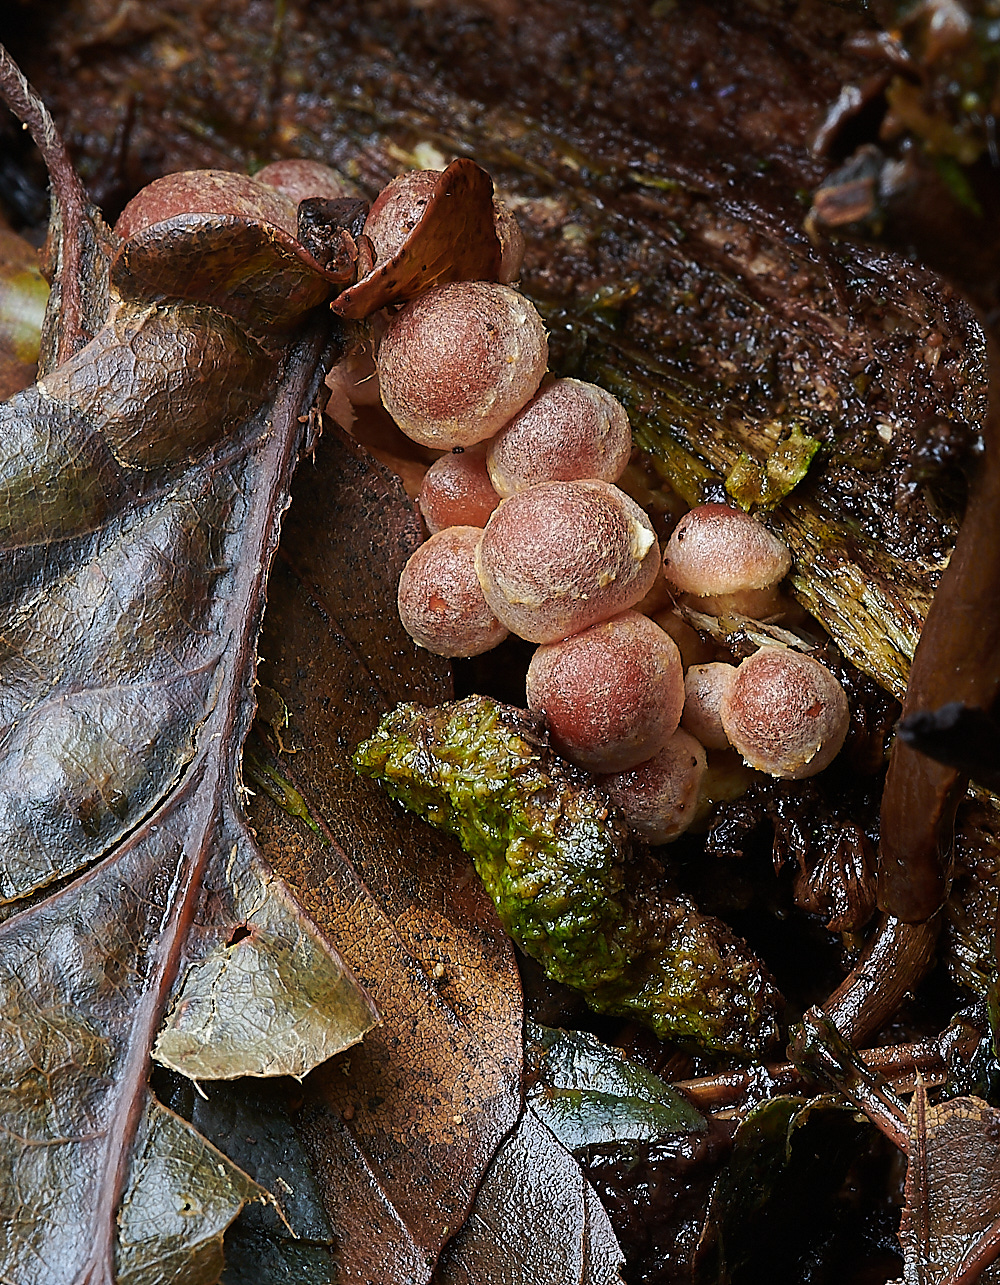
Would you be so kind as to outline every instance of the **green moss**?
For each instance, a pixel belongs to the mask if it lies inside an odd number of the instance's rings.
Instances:
[[[509,935],[556,980],[581,990],[594,1011],[632,1017],[649,1025],[660,1037],[711,1050],[757,1055],[773,1033],[777,994],[760,962],[721,922],[701,915],[687,899],[667,899],[656,886],[633,888],[630,851],[624,827],[591,779],[553,756],[528,715],[480,696],[432,709],[406,703],[384,717],[375,735],[358,749],[354,761],[358,772],[378,780],[402,805],[456,835],[472,859]]]

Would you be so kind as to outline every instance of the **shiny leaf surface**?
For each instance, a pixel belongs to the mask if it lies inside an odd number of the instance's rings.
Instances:
[[[487,1174],[467,1224],[446,1251],[434,1280],[435,1285],[574,1285],[620,1285],[621,1252],[603,1207],[571,1156],[529,1108],[511,1137],[503,1144]]]
[[[177,977],[200,975],[239,928],[256,947],[252,986],[272,1002],[226,1032],[224,1074],[273,1072],[268,1038],[273,1024],[301,1068],[358,1038],[374,1014],[338,956],[269,872],[246,824],[240,802],[239,753],[253,713],[252,687],[266,576],[326,341],[320,328],[306,326],[288,341],[271,339],[266,309],[253,336],[215,309],[102,292],[114,235],[86,216],[74,229],[63,207],[62,269],[82,243],[94,251],[87,283],[62,278],[53,292],[42,381],[0,406],[0,634],[0,839],[7,918],[0,928],[0,1028],[2,1032],[0,1182],[13,1207],[0,1235],[0,1273],[22,1285],[109,1285],[115,1277],[197,1283],[218,1276],[222,1231],[255,1188],[210,1153],[185,1123],[147,1104],[148,1057]],[[349,1021],[316,1005],[334,993],[349,1000]],[[161,270],[186,279],[191,270],[164,247]],[[210,277],[215,267],[209,234],[198,270]],[[5,63],[5,88],[28,93]],[[66,323],[74,290],[80,310],[74,327]]]

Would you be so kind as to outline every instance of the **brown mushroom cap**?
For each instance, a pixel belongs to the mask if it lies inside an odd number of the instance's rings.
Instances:
[[[664,551],[664,568],[667,579],[681,592],[702,597],[733,594],[743,590],[762,590],[778,584],[788,572],[792,557],[787,547],[754,518],[742,511],[721,503],[710,503],[693,508],[677,524]]]
[[[631,770],[598,778],[598,783],[621,811],[630,827],[638,836],[653,844],[672,842],[697,818],[699,790],[707,769],[706,753],[699,740],[679,728],[657,754]]]
[[[435,533],[451,526],[461,525],[483,528],[501,500],[493,487],[486,469],[486,446],[481,444],[457,453],[451,452],[437,459],[426,472],[418,498],[418,504],[428,530]]]
[[[337,171],[319,162],[301,158],[291,158],[273,162],[265,166],[253,176],[254,181],[275,189],[297,205],[303,200],[313,197],[318,197],[330,200],[362,196],[361,189]]]
[[[380,192],[371,207],[363,230],[372,242],[379,262],[393,257],[419,221],[443,172],[439,170],[412,170],[399,175],[390,181]]]
[[[813,775],[828,766],[843,745],[851,718],[844,688],[829,670],[813,658],[789,648],[764,647],[741,663],[720,705],[722,723],[731,742],[751,766],[776,777],[796,780]]]
[[[553,643],[634,606],[648,591],[657,574],[659,557],[655,534],[646,513],[629,497],[610,483],[586,480],[544,483],[504,500],[488,521],[477,555],[477,569],[486,598],[497,617],[516,635],[537,643]]]
[[[684,679],[678,650],[673,640],[647,617],[629,610],[559,642],[538,647],[527,670],[527,703],[532,712],[544,714],[554,748],[573,763],[593,772],[618,772],[638,765],[659,750],[676,730],[684,700]]]
[[[431,288],[407,305],[390,325],[379,348],[378,367],[383,404],[404,433],[424,445],[445,449],[469,446],[489,438],[530,400],[544,376],[548,350],[544,326],[532,303],[508,286],[483,282],[457,282]]]
[[[499,433],[490,444],[487,466],[495,489],[504,497],[545,481],[595,478],[614,483],[627,466],[632,446],[631,429],[625,409],[612,395],[596,385],[566,377],[543,385],[529,403]]]
[[[730,749],[730,741],[721,720],[720,708],[722,700],[736,673],[736,667],[727,663],[714,662],[705,664],[692,665],[685,674],[685,700],[681,723],[685,730],[692,734],[708,749]]]
[[[474,552],[482,533],[480,529],[469,526],[450,527],[433,536],[416,550],[404,567],[398,587],[398,609],[403,626],[417,644],[436,654],[453,657],[478,655],[495,647],[507,636],[507,631],[486,605],[474,568]]]

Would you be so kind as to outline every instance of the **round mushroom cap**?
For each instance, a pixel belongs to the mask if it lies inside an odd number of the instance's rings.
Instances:
[[[491,441],[486,464],[496,491],[504,497],[545,481],[595,478],[613,483],[620,477],[628,463],[632,445],[631,430],[626,410],[612,395],[596,385],[565,377],[543,385],[529,403]]]
[[[844,744],[850,718],[847,697],[841,684],[825,666],[811,657],[785,647],[765,647],[741,662],[720,704],[721,720],[730,741],[749,765],[778,778],[799,779],[814,775],[828,766]]]
[[[458,282],[433,287],[409,303],[390,324],[379,349],[378,368],[383,404],[405,435],[425,445],[442,449],[470,446],[491,437],[532,398],[544,375],[548,353],[547,338],[539,314],[528,300],[508,286],[483,282]]]
[[[482,528],[501,500],[491,484],[486,467],[486,446],[481,444],[458,453],[450,452],[432,463],[424,477],[418,497],[418,504],[428,530],[435,534],[447,527],[461,525]]]
[[[453,657],[476,656],[495,647],[507,637],[507,631],[490,610],[483,596],[474,568],[474,552],[482,534],[480,528],[457,525],[434,535],[417,549],[405,565],[398,585],[398,609],[403,626],[418,645],[438,655]]]
[[[355,184],[337,171],[319,162],[300,158],[292,158],[273,162],[265,166],[253,176],[254,181],[276,189],[297,205],[300,201],[313,197],[318,197],[330,200],[351,197],[361,197],[361,191]]]
[[[573,763],[592,772],[618,772],[638,765],[659,750],[676,730],[684,700],[684,679],[679,652],[673,640],[648,617],[629,610],[559,642],[538,647],[528,667],[526,685],[529,710],[544,714],[554,748]]]
[[[736,667],[727,663],[713,662],[705,664],[692,665],[685,674],[685,702],[681,722],[684,729],[693,735],[708,749],[730,749],[730,741],[721,720],[720,708],[722,699],[736,673]]]
[[[612,484],[594,480],[545,483],[516,494],[501,503],[485,527],[475,562],[484,594],[494,612],[510,631],[531,642],[554,643],[630,608],[643,598],[657,576],[659,557],[654,530],[645,512],[629,497]]]
[[[698,815],[699,790],[707,769],[707,756],[700,741],[679,728],[657,754],[629,771],[598,777],[598,783],[622,813],[631,830],[652,845],[672,842],[691,825]]]
[[[363,230],[372,242],[378,261],[384,261],[394,256],[418,223],[443,171],[437,170],[412,170],[399,175],[393,179],[381,190],[371,207]]]
[[[680,591],[700,597],[724,595],[774,586],[787,574],[791,564],[791,552],[759,522],[745,512],[720,503],[710,503],[693,508],[677,523],[664,552],[665,577]]]

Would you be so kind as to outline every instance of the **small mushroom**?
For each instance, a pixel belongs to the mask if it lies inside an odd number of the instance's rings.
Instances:
[[[811,657],[786,647],[765,647],[741,662],[720,704],[721,721],[731,743],[751,766],[778,778],[801,779],[816,774],[829,765],[844,743],[850,719],[847,697],[841,684],[825,666]]]
[[[710,503],[693,508],[677,523],[664,552],[664,569],[667,580],[684,595],[688,604],[710,615],[742,614],[760,620],[773,618],[783,610],[778,587],[791,565],[791,552],[759,522],[745,512],[720,503]]]
[[[417,644],[438,655],[454,657],[479,655],[498,645],[508,634],[490,610],[483,596],[474,568],[474,553],[482,533],[480,529],[469,526],[450,527],[434,535],[416,550],[404,567],[398,586],[398,609],[404,628]]]
[[[706,753],[699,740],[679,728],[657,754],[630,770],[599,777],[597,782],[621,811],[632,832],[653,845],[672,842],[689,827],[698,815],[699,791],[707,769]]]
[[[371,208],[364,229],[375,250],[378,263],[393,258],[419,222],[441,179],[443,170],[414,170],[398,175],[382,189]],[[498,279],[502,283],[509,284],[517,279],[525,251],[524,235],[516,219],[503,203],[493,198],[494,227],[500,246],[501,255]]]
[[[676,730],[684,700],[684,679],[678,649],[672,639],[646,616],[629,610],[559,642],[538,647],[527,669],[527,700],[530,711],[544,714],[554,748],[577,766],[596,772],[620,771],[634,767],[656,753]]]
[[[451,526],[461,525],[483,528],[501,500],[493,487],[486,469],[486,446],[481,444],[458,452],[450,452],[434,462],[425,474],[418,498],[418,504],[428,530],[435,533]]]
[[[645,511],[614,485],[596,480],[545,483],[518,493],[501,503],[486,525],[475,562],[485,596],[496,616],[514,633],[530,642],[554,643],[634,606],[648,591],[657,574],[659,557],[655,534]]]
[[[433,287],[408,304],[390,325],[382,341],[377,361],[383,404],[406,435],[427,446],[444,449],[469,446],[491,437],[533,397],[545,372],[548,351],[546,335],[539,314],[528,300],[508,286],[484,282],[464,281]]]
[[[685,675],[685,700],[681,723],[684,728],[698,739],[706,749],[730,749],[730,741],[722,723],[720,711],[722,700],[736,674],[736,666],[715,662],[690,666]]]
[[[486,462],[495,489],[504,497],[545,481],[595,478],[615,483],[628,463],[632,445],[630,424],[624,408],[612,395],[596,385],[569,378],[546,382],[531,400],[491,441]]]

